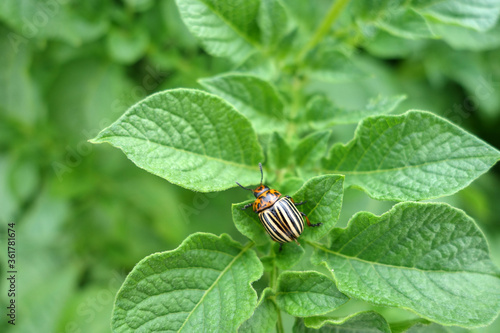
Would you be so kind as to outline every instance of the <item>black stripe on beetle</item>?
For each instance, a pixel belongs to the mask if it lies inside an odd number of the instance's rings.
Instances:
[[[304,217],[309,227],[316,227],[321,225],[321,223],[311,224],[305,213],[299,211],[296,206],[303,204],[305,202],[295,203],[290,196],[284,196],[283,198],[281,193],[268,187],[262,183],[263,179],[262,163],[258,163],[261,173],[261,181],[259,186],[254,189],[246,188],[237,182],[235,183],[244,189],[252,191],[256,199],[253,203],[245,205],[242,209],[246,209],[252,206],[254,212],[258,214],[260,220],[266,231],[274,241],[280,243],[280,252],[282,244],[294,241],[299,245],[297,239],[302,233],[304,229]]]

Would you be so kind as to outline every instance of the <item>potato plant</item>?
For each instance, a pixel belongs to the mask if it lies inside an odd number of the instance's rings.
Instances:
[[[495,1],[358,1],[338,0],[316,7],[309,2],[269,0],[179,0],[175,1],[185,26],[211,57],[222,57],[232,64],[231,70],[211,77],[199,77],[199,88],[176,88],[157,92],[131,106],[121,117],[90,141],[94,143],[107,142],[118,148],[139,167],[185,189],[200,192],[217,192],[236,187],[235,180],[248,188],[259,183],[258,162],[264,165],[265,183],[297,201],[306,201],[302,209],[313,223],[323,223],[319,228],[306,228],[299,239],[300,245],[288,243],[279,251],[279,244],[273,243],[254,212],[240,209],[248,202],[229,202],[235,227],[249,240],[241,244],[226,234],[193,233],[174,250],[152,254],[137,263],[118,292],[112,317],[112,329],[117,332],[196,332],[284,332],[282,317],[286,314],[295,317],[294,332],[373,332],[423,331],[444,326],[474,328],[489,325],[500,312],[500,277],[498,267],[492,262],[484,234],[467,213],[438,199],[457,193],[487,171],[500,159],[500,151],[432,110],[420,110],[405,104],[405,95],[373,94],[363,106],[347,107],[340,96],[331,92],[331,84],[373,75],[361,50],[387,57],[403,53],[410,55],[421,41],[439,38],[457,49],[491,44],[500,9]],[[392,208],[379,216],[360,208],[345,228],[336,228],[346,188],[357,188],[373,199],[395,202]],[[331,312],[357,300],[380,307],[404,308],[416,316],[405,322],[389,322],[376,310],[354,311],[339,318]],[[338,133],[357,126],[351,139],[344,144]]]

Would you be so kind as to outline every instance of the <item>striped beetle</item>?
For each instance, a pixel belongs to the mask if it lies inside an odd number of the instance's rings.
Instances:
[[[304,230],[304,223],[303,216],[306,220],[308,226],[313,227],[319,226],[323,223],[311,224],[305,213],[299,211],[296,207],[305,203],[305,201],[297,203],[289,196],[282,196],[280,192],[263,185],[263,175],[262,164],[258,163],[261,173],[261,181],[259,186],[254,189],[247,188],[236,182],[237,185],[246,190],[252,191],[256,199],[253,203],[249,203],[241,209],[244,210],[252,206],[254,212],[258,214],[260,220],[266,231],[274,241],[280,243],[280,252],[283,244],[294,241],[299,245],[297,239]]]

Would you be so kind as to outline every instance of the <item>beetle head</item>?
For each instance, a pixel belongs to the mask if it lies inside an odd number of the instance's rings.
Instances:
[[[262,184],[253,190],[253,193],[256,198],[267,191],[269,191],[269,187],[268,187],[265,185]]]

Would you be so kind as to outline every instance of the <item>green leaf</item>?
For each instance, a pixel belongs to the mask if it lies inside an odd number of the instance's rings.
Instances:
[[[331,131],[323,131],[321,132],[315,132],[307,136],[300,141],[297,146],[294,152],[296,162],[297,166],[302,167],[306,166],[310,168],[314,167],[318,160],[319,160],[326,155],[328,145],[328,141],[331,134]]]
[[[389,33],[394,36],[410,39],[429,38],[433,37],[433,34],[429,28],[428,24],[424,17],[415,11],[408,5],[408,1],[374,1],[368,2],[365,1],[353,3],[352,9],[353,14],[361,28],[363,32],[368,32],[367,38],[372,38],[373,29],[372,25]]]
[[[390,324],[391,332],[394,333],[398,333],[409,332],[411,328],[416,329],[414,328],[426,327],[426,328],[432,323],[425,319],[421,318],[416,318],[414,319],[407,320],[405,321],[392,323]],[[435,325],[438,326],[440,325]]]
[[[327,43],[322,43],[316,49],[309,53],[305,62],[304,72],[312,78],[321,81],[334,83],[350,81],[361,78],[366,76],[365,72],[355,65],[351,58],[347,56],[338,50],[338,45]]]
[[[324,314],[337,308],[348,301],[349,299],[338,290],[333,281],[324,275],[314,271],[302,272],[297,272],[285,271],[279,276],[276,297],[279,307],[291,315],[301,317]]]
[[[396,36],[413,39],[416,38],[433,38],[433,30],[427,25],[436,23],[448,26],[459,26],[474,29],[480,31],[485,31],[492,28],[495,24],[500,13],[500,6],[496,0],[469,1],[467,0],[428,0],[410,1],[399,0],[395,1],[383,1],[361,2],[355,3],[352,8],[353,14],[360,22],[365,23],[372,24]]]
[[[465,187],[491,167],[500,157],[500,152],[479,139],[446,120],[431,113],[422,111],[410,111],[402,115],[370,117],[362,121],[356,131],[354,139],[345,145],[337,144],[332,147],[329,158],[323,161],[324,172],[346,175],[346,185],[359,187],[368,193],[373,198],[383,200],[418,200],[434,198],[452,194]]]
[[[375,34],[364,40],[362,46],[371,54],[379,58],[393,59],[402,58],[407,58],[425,48],[429,43],[425,40],[413,40],[397,37],[379,29]]]
[[[278,310],[275,302],[270,298],[274,295],[271,288],[266,288],[262,293],[262,294],[255,310],[250,318],[246,321],[239,327],[238,332],[243,333],[262,333],[271,332],[275,327],[278,317]]]
[[[390,113],[395,110],[400,103],[406,99],[406,95],[400,95],[389,97],[384,97],[380,96],[370,99],[365,108],[356,110],[350,110],[338,107],[333,104],[330,99],[323,95],[317,95],[307,104],[307,119],[313,122],[314,126],[317,128],[322,128],[331,126],[335,124],[352,124],[357,123],[366,117]]]
[[[288,19],[287,14],[280,1],[278,0],[261,0],[260,9],[259,11],[258,22],[261,32],[261,43],[272,50],[286,34],[287,30]]]
[[[399,8],[401,9],[391,10],[389,15],[383,19],[376,22],[376,26],[386,31],[395,36],[409,39],[428,38],[432,38],[433,34],[430,29],[425,19],[420,14],[409,8]]]
[[[388,212],[380,216],[365,212],[359,213],[352,218],[346,229],[334,229],[330,236],[329,246],[317,245],[311,260],[316,264],[323,263],[332,271],[340,291],[350,296],[381,305],[400,307],[411,310],[422,317],[444,325],[459,325],[465,327],[475,327],[489,324],[497,316],[500,309],[500,284],[499,271],[490,260],[488,246],[482,233],[471,218],[462,211],[445,204],[437,203],[401,203],[396,205]]]
[[[449,25],[438,22],[431,22],[430,26],[433,32],[440,37],[453,48],[457,50],[464,50],[479,51],[492,50],[498,48],[500,45],[500,24],[498,24],[493,28],[485,32],[481,32],[459,26]]]
[[[320,332],[325,333],[329,332],[342,333],[358,333],[373,332],[390,333],[391,330],[386,320],[379,313],[372,311],[365,312],[360,312],[341,318],[333,318],[321,316],[315,317],[309,317],[302,320],[297,320],[294,328],[294,332]]]
[[[281,244],[275,243],[273,245],[272,250],[275,257],[275,263],[279,268],[283,270],[287,270],[291,268],[297,264],[301,260],[305,253],[305,251],[302,246],[300,246],[294,242],[292,242],[287,244],[283,244],[281,251],[279,249]]]
[[[250,284],[262,275],[262,266],[255,253],[249,249],[250,245],[243,247],[224,234],[219,237],[210,234],[198,233],[190,236],[175,250],[150,255],[138,263],[126,279],[117,296],[112,321],[112,327],[115,332],[153,331],[157,330],[182,332],[205,331],[235,331],[250,315],[257,302],[257,296]]]
[[[304,205],[298,207],[298,209],[305,212],[312,224],[322,223],[322,225],[317,227],[311,227],[305,226],[302,238],[310,241],[319,239],[326,235],[337,223],[340,212],[342,206],[344,177],[337,175],[325,175],[310,178],[293,196],[295,202],[307,201]]]
[[[257,77],[243,74],[228,74],[210,78],[200,79],[199,82],[211,92],[223,98],[232,104],[252,122],[257,133],[264,133],[274,131],[284,131],[285,125],[283,111],[283,104],[275,88],[269,83]]]
[[[154,94],[131,107],[121,118],[100,133],[92,142],[97,143],[108,142],[121,149],[136,165],[173,183],[192,190],[206,192],[223,190],[236,186],[234,181],[238,181],[244,185],[254,183],[259,172],[257,166],[263,159],[262,149],[258,143],[257,138],[248,120],[223,100],[213,95],[200,91],[188,89],[175,89]]]
[[[443,326],[433,323],[417,323],[403,332],[405,333],[470,333],[471,330],[459,327],[453,326]],[[490,331],[488,326],[485,331],[488,332]],[[393,331],[393,333],[398,333],[397,331]],[[484,331],[479,329],[478,332]],[[391,327],[392,329],[392,324]]]
[[[315,240],[320,238],[327,234],[335,225],[338,219],[342,203],[343,191],[343,177],[336,175],[325,175],[312,178],[307,182],[292,196],[295,202],[308,201],[302,206],[297,207],[307,214],[312,223],[323,223],[323,225],[316,227],[311,227],[305,226],[303,233],[300,237],[309,240]],[[242,203],[232,204],[232,212],[233,220],[237,228],[240,232],[258,245],[265,244],[272,240],[266,232],[259,219],[257,214],[253,212],[251,208],[244,210],[241,209],[244,205],[254,201],[250,200]],[[286,244],[282,247],[284,248],[290,244]],[[282,191],[282,195],[288,195]]]
[[[267,152],[267,162],[270,167],[274,169],[279,169],[287,167],[289,163],[291,154],[292,154],[291,149],[286,141],[281,137],[279,133],[273,132],[270,137]]]
[[[496,0],[483,0],[479,1],[461,0],[423,0],[416,2],[413,6],[418,12],[429,18],[452,25],[457,25],[474,29],[480,31],[486,31],[494,26],[500,14],[500,3]]]
[[[240,62],[254,52],[259,40],[258,29],[256,22],[259,10],[260,0],[237,0],[231,1],[230,7],[225,0],[176,0],[181,16],[186,25],[193,35],[199,39],[207,52],[214,56],[227,57],[231,58],[234,62]]]

